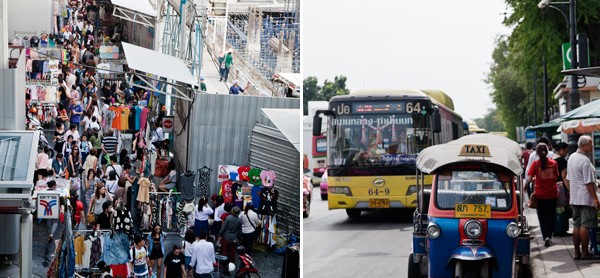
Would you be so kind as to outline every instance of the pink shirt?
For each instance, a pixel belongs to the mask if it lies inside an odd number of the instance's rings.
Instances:
[[[36,164],[36,169],[48,169],[49,167],[49,159],[47,154],[45,153],[38,153]]]

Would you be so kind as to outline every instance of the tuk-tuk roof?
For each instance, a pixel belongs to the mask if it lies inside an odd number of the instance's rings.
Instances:
[[[420,152],[417,158],[416,165],[419,170],[426,173],[431,173],[446,165],[462,162],[484,161],[487,163],[495,164],[506,168],[510,170],[516,175],[522,174],[522,168],[520,159],[522,154],[521,149],[517,143],[505,137],[491,134],[475,134],[465,136],[453,141],[443,144],[429,147]]]

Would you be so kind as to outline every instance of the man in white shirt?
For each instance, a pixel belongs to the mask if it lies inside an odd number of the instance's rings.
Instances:
[[[212,243],[206,241],[207,235],[206,231],[200,231],[199,235],[200,241],[193,246],[192,256],[190,264],[190,277],[208,278],[212,277],[210,273],[214,271],[215,258],[215,254],[214,247]]]

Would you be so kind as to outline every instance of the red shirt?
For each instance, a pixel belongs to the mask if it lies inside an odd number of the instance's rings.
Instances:
[[[540,160],[537,160],[532,163],[527,175],[535,177],[535,191],[537,198],[542,199],[551,199],[558,198],[558,190],[556,180],[559,174],[557,164],[553,159],[547,159],[546,169],[543,170],[541,169]]]
[[[76,201],[75,213],[74,217],[77,224],[79,224],[81,221],[81,212],[83,212],[84,208],[84,207],[81,201],[77,200],[79,201]]]

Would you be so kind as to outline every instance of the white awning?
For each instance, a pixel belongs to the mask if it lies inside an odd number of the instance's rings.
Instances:
[[[300,151],[300,115],[301,117],[300,109],[267,109],[263,108],[262,110],[266,117],[268,117],[279,130],[298,151]]]
[[[147,26],[152,27],[154,26],[154,22],[153,22],[156,18],[157,13],[151,4],[148,0],[110,0],[115,5],[113,15],[120,18]]]
[[[122,42],[125,57],[129,68],[141,72],[128,75],[128,81],[131,86],[143,88],[151,91],[155,91],[185,100],[191,101],[187,93],[181,91],[175,86],[171,87],[177,94],[166,93],[166,84],[177,85],[167,80],[176,81],[190,85],[194,89],[198,88],[198,83],[186,65],[184,61],[178,58],[152,50],[127,43]],[[159,80],[163,86],[156,87],[150,80],[146,73],[155,75],[161,78],[166,78],[167,82]],[[135,76],[140,79],[144,84],[134,84],[133,78]]]

